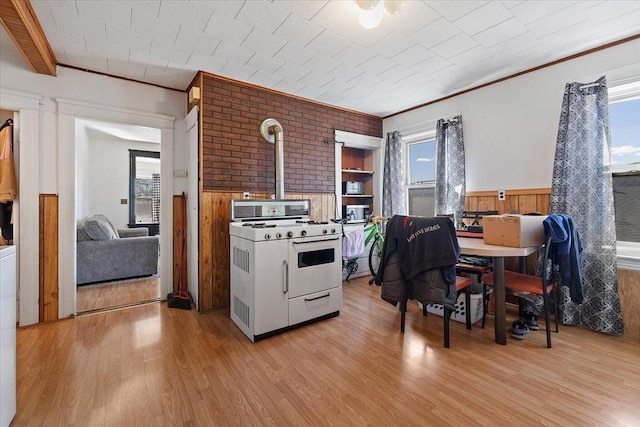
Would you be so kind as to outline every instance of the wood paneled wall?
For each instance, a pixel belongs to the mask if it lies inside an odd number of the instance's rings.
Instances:
[[[200,246],[199,257],[200,279],[200,289],[199,298],[201,311],[225,308],[229,306],[229,290],[230,260],[229,249],[230,245],[229,228],[231,199],[242,199],[242,192],[220,192],[204,191],[202,195],[200,205]],[[318,221],[327,221],[335,216],[335,194],[286,194],[286,199],[310,199],[311,205],[312,219]],[[269,193],[254,193],[252,198],[269,198]]]
[[[640,271],[618,270],[618,291],[620,298],[621,308],[624,326],[624,335],[634,337],[640,344]]]
[[[58,196],[54,194],[40,194],[39,199],[39,250],[40,254],[39,265],[39,321],[44,322],[58,320],[58,291],[59,287],[58,280],[58,220],[59,216],[58,203]]]
[[[465,211],[479,211],[496,210],[499,214],[512,213],[525,213],[538,212],[542,214],[549,214],[549,203],[551,188],[506,190],[506,197],[504,201],[498,200],[497,191],[468,192],[465,201]]]

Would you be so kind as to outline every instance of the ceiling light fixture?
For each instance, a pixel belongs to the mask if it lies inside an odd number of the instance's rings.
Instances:
[[[385,12],[392,15],[396,15],[398,14],[403,2],[400,0],[354,0],[358,7],[358,18],[361,26],[368,29],[374,28],[381,22]]]

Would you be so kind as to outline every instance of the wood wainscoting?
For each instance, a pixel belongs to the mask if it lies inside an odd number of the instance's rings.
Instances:
[[[58,247],[59,243],[58,238],[58,223],[59,213],[58,196],[54,194],[39,194],[39,250],[40,254],[39,258],[39,322],[44,322],[53,321],[58,319],[58,301],[59,297],[58,268],[59,262],[58,258],[59,254]]]
[[[243,198],[242,192],[224,192],[204,191],[201,196],[200,205],[200,239],[199,248],[200,290],[199,295],[200,311],[227,308],[229,304],[229,290],[230,260],[229,249],[230,241],[229,232],[230,210],[231,200]],[[311,204],[311,219],[317,221],[327,221],[335,217],[335,194],[286,194],[285,199],[309,199]],[[269,198],[269,193],[252,193],[252,199]]]

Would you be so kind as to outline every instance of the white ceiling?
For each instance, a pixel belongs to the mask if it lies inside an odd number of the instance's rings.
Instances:
[[[201,70],[326,103],[383,117],[496,79],[640,33],[640,0],[610,1],[500,1],[404,0],[399,15],[385,15],[379,27],[367,31],[358,24],[355,2],[348,0],[246,0],[208,1],[146,0],[93,1],[87,0],[30,0],[59,63],[182,90],[186,89],[197,71]]]

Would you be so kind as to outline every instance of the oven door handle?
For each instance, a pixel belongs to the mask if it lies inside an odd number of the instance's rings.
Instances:
[[[295,245],[311,244],[316,243],[320,243],[334,241],[341,239],[338,237],[334,237],[336,238],[325,239],[319,240],[299,241],[293,241],[292,243]]]
[[[304,301],[308,302],[329,297],[330,297],[330,293],[328,291],[326,294],[311,298],[304,298]]]
[[[287,260],[283,260],[284,274],[284,279],[283,286],[284,284],[283,294],[287,294],[289,290],[289,269],[288,262]]]

